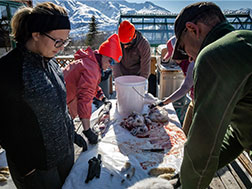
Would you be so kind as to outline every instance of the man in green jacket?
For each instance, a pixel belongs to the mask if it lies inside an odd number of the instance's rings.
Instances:
[[[180,180],[183,188],[190,188],[194,189],[199,188],[203,189],[207,188],[217,170],[232,161],[245,149],[252,150],[252,46],[252,31],[244,30],[235,31],[233,27],[227,22],[220,8],[213,3],[209,2],[198,2],[185,7],[180,13],[176,19],[175,24],[175,33],[177,41],[173,55],[173,59],[178,59],[183,53],[187,55],[195,61],[194,74],[195,98],[195,106],[193,120],[184,149],[184,157],[181,168],[180,175]]]

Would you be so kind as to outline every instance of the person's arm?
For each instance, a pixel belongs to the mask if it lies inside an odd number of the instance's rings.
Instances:
[[[88,130],[90,127],[90,118],[86,119],[85,118],[81,118],[82,126],[83,124],[84,131]]]
[[[177,100],[181,98],[185,95],[186,95],[186,93],[190,91],[190,90],[193,85],[193,72],[194,62],[193,62],[189,64],[187,71],[186,76],[183,82],[177,90],[175,91],[168,97],[163,101],[164,104],[168,104]]]
[[[103,92],[102,88],[99,86],[97,86],[97,89],[96,98],[101,101],[105,98],[106,98],[106,97]]]
[[[207,57],[198,56],[195,65],[194,79],[195,93],[195,100],[194,115],[188,137],[184,147],[184,156],[180,172],[182,187],[189,188],[207,188],[218,168],[220,149],[228,126],[230,122],[231,116],[238,99],[237,92],[240,88],[241,81],[233,76],[237,75],[237,69],[232,65],[230,60],[227,56],[218,58],[217,51],[214,55],[209,53]]]
[[[92,112],[92,103],[96,93],[98,82],[99,79],[94,70],[90,71],[90,69],[86,70],[87,69],[83,69],[78,83],[77,92],[77,111],[80,118],[81,119],[90,119]]]
[[[141,49],[139,49],[141,53],[141,61],[140,59],[141,69],[140,76],[145,77],[147,80],[150,74],[150,69],[151,57],[150,46],[147,40],[145,39],[141,41],[142,44],[139,45]]]

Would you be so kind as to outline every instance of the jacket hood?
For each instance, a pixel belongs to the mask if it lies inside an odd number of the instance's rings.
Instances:
[[[74,59],[76,60],[86,58],[88,58],[96,62],[96,58],[94,53],[92,49],[89,47],[85,50],[83,49],[79,49],[74,55]]]

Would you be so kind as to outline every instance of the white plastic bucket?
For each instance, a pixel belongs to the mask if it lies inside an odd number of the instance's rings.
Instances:
[[[143,108],[144,104],[144,96],[146,93],[148,89],[148,82],[146,78],[139,76],[131,75],[129,76],[121,76],[116,78],[115,81],[115,85],[117,100],[117,109],[120,115],[125,116],[127,116],[134,111],[141,113],[142,113]]]

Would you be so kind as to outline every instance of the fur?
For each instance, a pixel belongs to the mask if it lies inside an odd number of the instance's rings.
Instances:
[[[173,189],[173,187],[168,180],[167,180],[160,178],[153,178],[155,177],[151,178],[144,179],[135,183],[135,184],[129,187],[128,189]]]

